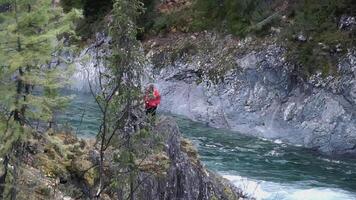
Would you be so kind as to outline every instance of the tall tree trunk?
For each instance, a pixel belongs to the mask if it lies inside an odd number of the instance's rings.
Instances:
[[[4,172],[0,177],[0,199],[4,199],[4,193],[6,181],[6,179],[8,171],[8,167],[9,159],[8,155],[6,155],[3,162]]]
[[[130,192],[130,200],[134,200],[134,171],[133,173],[134,167],[133,169],[134,162],[133,155],[133,151],[131,147],[131,137],[129,132],[128,134],[128,138],[129,136],[128,143],[128,149],[130,154],[129,169],[129,176]]]
[[[17,198],[18,188],[19,184],[18,181],[20,169],[20,163],[22,159],[23,149],[24,147],[22,143],[18,140],[15,144],[13,150],[15,152],[14,154],[14,158],[13,173],[13,178],[12,185],[10,193],[11,197],[10,199],[12,200],[16,200]]]
[[[22,125],[22,120],[24,112],[24,109],[20,108],[19,107],[19,102],[21,98],[22,95],[23,85],[22,77],[24,73],[23,72],[22,68],[19,68],[18,73],[20,74],[18,74],[16,82],[17,82],[16,91],[16,97],[15,102],[16,108],[14,112],[14,120]]]
[[[16,200],[17,196],[17,191],[18,175],[18,166],[16,163],[13,168],[13,181],[11,189],[11,200]],[[19,158],[14,158],[17,159]]]
[[[23,131],[23,118],[24,110],[20,108],[19,107],[19,102],[21,98],[23,87],[23,83],[22,79],[24,74],[22,67],[21,66],[18,70],[18,75],[16,81],[16,95],[15,102],[16,108],[14,111],[14,120],[19,123],[21,127],[21,131]],[[10,192],[10,199],[12,200],[16,200],[17,196],[17,191],[18,171],[20,155],[19,151],[20,145],[20,141],[17,140],[13,145],[12,148],[13,147],[10,153],[15,152],[14,159],[15,157],[15,161],[13,164],[13,169],[12,178],[13,176],[12,186]],[[18,1],[14,0],[14,8],[16,25],[18,26],[18,11],[17,2]],[[20,37],[17,37],[17,51],[20,52],[22,51],[22,47]]]

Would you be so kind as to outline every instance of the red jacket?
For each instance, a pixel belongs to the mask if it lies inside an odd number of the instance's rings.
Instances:
[[[154,94],[150,94],[146,92],[146,94],[144,98],[145,102],[145,106],[147,109],[150,108],[156,107],[160,104],[160,100],[161,98],[159,93],[157,89],[155,87],[153,93]]]

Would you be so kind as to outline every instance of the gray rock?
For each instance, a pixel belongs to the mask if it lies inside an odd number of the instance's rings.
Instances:
[[[356,21],[355,17],[351,16],[344,15],[342,16],[341,17],[339,23],[339,29],[342,30],[354,30],[354,29],[356,26]]]
[[[356,138],[355,134],[356,118],[356,50],[350,49],[345,57],[340,57],[338,65],[338,76],[322,77],[320,73],[316,74],[305,80],[296,75],[294,64],[286,61],[286,50],[281,47],[270,42],[266,44],[260,44],[258,50],[248,48],[253,41],[251,38],[238,42],[233,53],[225,46],[233,44],[233,40],[228,36],[224,38],[205,33],[205,42],[210,42],[214,48],[201,50],[194,54],[185,55],[172,61],[166,62],[170,55],[169,51],[160,51],[158,47],[152,48],[148,44],[146,57],[148,61],[145,70],[145,75],[142,79],[143,84],[150,82],[155,83],[161,92],[162,100],[159,110],[165,112],[181,115],[193,120],[204,122],[213,127],[229,129],[253,136],[275,139],[312,148],[331,155],[340,154],[349,154],[356,155]],[[95,82],[95,55],[91,53],[93,55],[86,65],[93,76],[91,80]],[[87,80],[78,78],[77,85],[85,85]],[[202,39],[197,37],[197,41]]]
[[[196,121],[207,122],[211,127],[226,128],[250,135],[272,139],[279,139],[283,141],[315,149],[328,154],[356,154],[354,147],[355,136],[354,129],[356,122],[356,100],[355,51],[350,50],[347,56],[341,59],[339,65],[340,76],[324,78],[317,74],[306,81],[299,79],[293,73],[294,65],[285,61],[285,49],[275,45],[265,45],[258,51],[246,51],[242,54],[237,53],[235,66],[227,71],[222,80],[217,82],[208,77],[209,69],[217,67],[207,61],[212,55],[219,54],[215,50],[194,56],[184,61],[180,60],[172,64],[164,66],[162,70],[156,72],[154,64],[149,66],[154,81],[163,95],[162,102],[159,110],[185,116]],[[199,76],[195,73],[199,71]]]
[[[235,187],[229,182],[204,168],[198,159],[188,153],[186,147],[182,146],[181,136],[177,125],[173,118],[165,118],[158,123],[156,131],[161,134],[166,138],[166,151],[169,157],[170,165],[166,176],[144,179],[147,174],[141,174],[142,187],[137,192],[136,199],[147,200],[157,199],[168,200],[185,200],[198,199],[207,200],[212,199],[227,200],[248,199],[242,192],[241,190]]]
[[[297,41],[304,42],[308,41],[307,40],[307,37],[303,34],[305,33],[300,32],[302,33],[299,33],[296,37]]]

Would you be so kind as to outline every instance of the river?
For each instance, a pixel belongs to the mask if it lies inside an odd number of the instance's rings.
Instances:
[[[286,144],[278,140],[272,141],[250,137],[232,131],[216,129],[207,126],[193,121],[176,116],[178,124],[183,135],[193,141],[199,151],[200,157],[206,167],[220,174],[229,180],[249,194],[255,197],[259,200],[356,200],[356,159],[333,159],[329,157],[323,156],[307,149]],[[71,126],[79,136],[86,137],[94,137],[100,123],[100,113],[93,99],[90,95],[79,95],[74,98],[69,108],[58,118],[66,129]]]

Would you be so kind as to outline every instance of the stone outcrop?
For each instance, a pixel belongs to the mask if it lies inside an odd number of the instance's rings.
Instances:
[[[161,152],[154,151],[142,161],[138,161],[138,171],[135,182],[138,186],[135,192],[135,199],[146,200],[182,200],[199,199],[204,200],[213,199],[226,200],[249,199],[242,191],[234,186],[228,181],[204,168],[200,161],[196,150],[190,141],[182,138],[177,125],[173,118],[163,117],[155,126],[153,133],[160,134],[164,147]],[[98,148],[93,139],[79,139],[75,136],[69,133],[62,133],[49,135],[45,134],[29,141],[24,154],[20,183],[18,186],[21,190],[18,194],[18,198],[41,199],[67,200],[76,199],[95,199],[94,194],[96,194],[99,181],[97,164],[98,160]],[[109,147],[105,154],[105,176],[111,179],[115,179],[115,169],[118,163],[114,161],[115,148]],[[99,198],[104,200],[117,199],[116,189],[113,190],[109,189],[104,191]]]
[[[320,73],[310,77],[306,81],[296,74],[294,64],[287,62],[285,49],[277,45],[273,38],[269,38],[263,41],[254,41],[250,38],[240,41],[228,36],[221,36],[209,33],[199,33],[201,34],[170,35],[165,38],[157,38],[145,42],[146,57],[152,62],[147,68],[147,81],[156,83],[163,96],[160,110],[184,116],[194,120],[204,122],[214,127],[231,129],[246,134],[275,140],[279,139],[286,142],[316,149],[322,152],[333,155],[345,154],[356,155],[356,50],[349,49],[347,55],[339,59],[337,76],[322,77]]]
[[[161,105],[159,109],[164,112],[181,115],[196,121],[204,122],[213,127],[230,129],[245,134],[274,140],[279,139],[286,142],[311,148],[330,155],[356,155],[356,49],[349,49],[346,55],[339,58],[336,75],[324,77],[319,72],[307,78],[303,78],[298,74],[295,64],[288,61],[287,52],[282,46],[277,45],[276,38],[272,36],[261,40],[249,38],[239,40],[232,37],[206,32],[189,34],[171,33],[164,37],[158,37],[144,42],[143,46],[147,59],[143,83],[152,82],[158,86],[163,97]],[[81,55],[90,58],[85,60],[78,59],[78,72],[74,74],[75,89],[82,92],[88,91],[88,79],[83,74],[89,73],[89,79],[95,87],[97,68],[105,69],[102,63],[98,62],[102,56],[106,54],[109,41],[104,35],[98,33],[96,41],[83,51]]]
[[[236,199],[243,199],[248,198],[242,194],[244,193],[235,187],[230,183],[214,173],[209,171],[203,167],[198,157],[195,149],[189,141],[182,139],[177,125],[172,118],[165,118],[158,123],[156,132],[163,135],[166,140],[165,152],[166,152],[169,158],[170,164],[165,176],[161,177],[155,177],[144,180],[141,188],[137,193],[137,199],[148,200],[155,199],[160,200],[189,199],[217,199],[221,200]],[[144,172],[140,177],[146,177]]]

